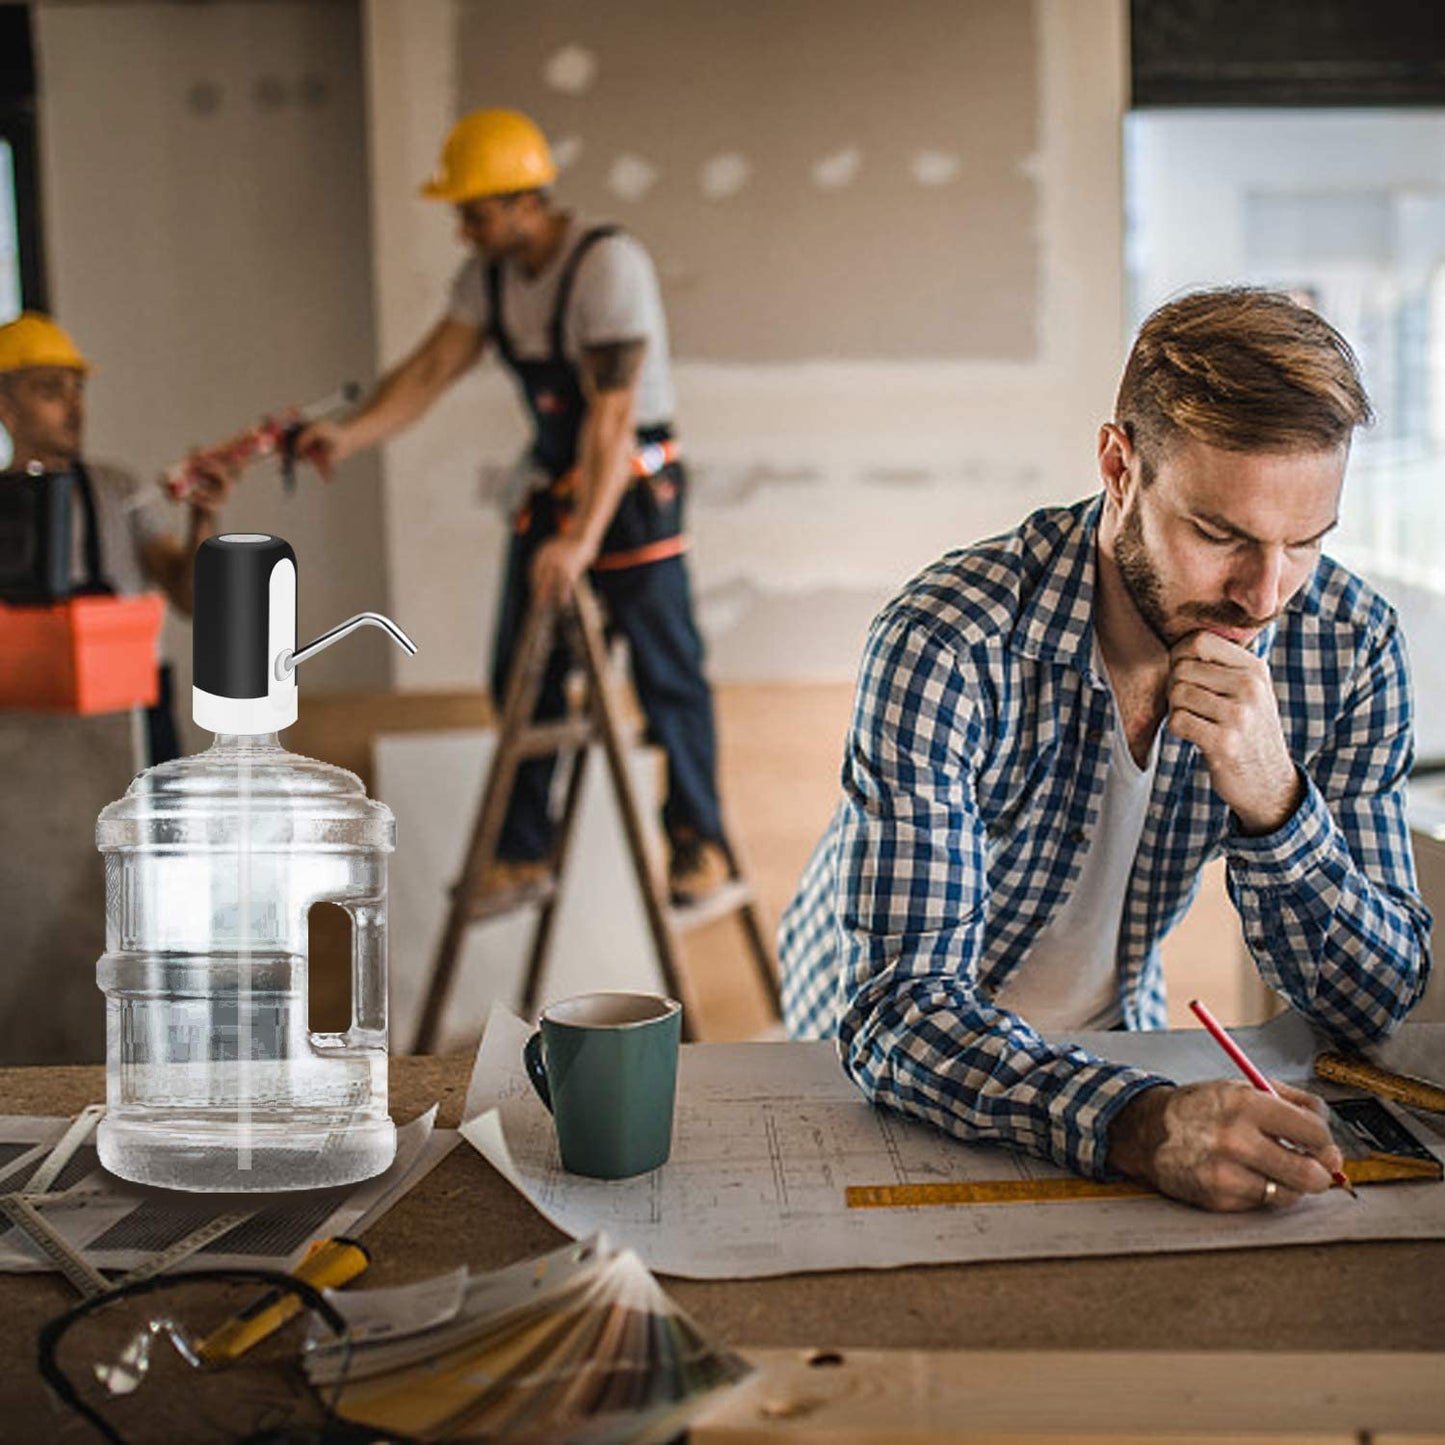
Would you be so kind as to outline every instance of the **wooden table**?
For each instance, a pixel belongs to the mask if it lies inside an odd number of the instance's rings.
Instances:
[[[736,1281],[666,1281],[670,1293],[715,1337],[760,1359],[763,1375],[711,1413],[695,1440],[788,1439],[1016,1439],[999,1429],[1074,1430],[1161,1440],[1161,1410],[1195,1431],[1279,1430],[1296,1421],[1295,1438],[1358,1440],[1359,1431],[1445,1432],[1445,1353],[1445,1322],[1445,1241],[1393,1241],[1257,1250],[900,1268]],[[461,1263],[485,1270],[555,1248],[564,1239],[465,1142],[366,1236],[374,1258],[364,1283],[377,1286],[413,1280]],[[49,1440],[57,1426],[32,1362],[38,1327],[72,1302],[69,1287],[54,1275],[0,1276],[0,1303],[7,1326],[0,1337],[0,1440]],[[0,1069],[0,1113],[66,1115],[104,1098],[104,1071],[98,1068]],[[439,1100],[441,1126],[458,1125],[471,1061],[468,1057],[398,1058],[391,1063],[392,1111],[403,1121]],[[1062,1411],[1056,1384],[1069,1381],[1073,1406]],[[176,1440],[189,1439],[178,1413]],[[88,1440],[79,1428],[60,1438]]]

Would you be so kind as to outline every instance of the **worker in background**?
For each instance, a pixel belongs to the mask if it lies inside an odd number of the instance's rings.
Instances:
[[[11,470],[70,471],[95,510],[101,580],[118,595],[134,595],[156,586],[179,612],[188,617],[192,610],[192,556],[197,546],[217,530],[217,516],[235,476],[198,458],[202,481],[190,498],[185,540],[170,531],[172,509],[160,489],[111,464],[84,461],[85,389],[90,366],[65,330],[47,316],[29,311],[0,328],[0,422],[11,440]],[[179,754],[171,699],[170,668],[162,666],[160,700],[147,716],[150,763],[169,760]],[[85,506],[76,507],[73,576],[76,583],[87,580]]]
[[[502,703],[524,617],[533,598],[559,602],[587,575],[629,645],[635,688],[652,737],[667,755],[667,791],[662,820],[671,848],[669,883],[674,902],[692,902],[724,881],[729,871],[716,786],[713,706],[691,604],[682,530],[686,478],[672,431],[674,404],[665,317],[653,264],[640,242],[615,227],[590,224],[554,206],[548,190],[558,173],[544,136],[526,116],[502,109],[470,113],[452,129],[424,195],[455,207],[462,240],[473,249],[454,277],[446,311],[412,354],[386,375],[356,413],[344,421],[317,423],[300,436],[298,450],[328,468],[413,424],[490,348],[514,375],[535,431],[530,455],[538,479],[518,508],[507,560],[492,672],[493,698]],[[522,764],[501,835],[498,866],[487,887],[525,883],[546,872],[554,840],[549,804],[552,759]],[[563,714],[566,657],[560,646],[549,661],[537,710],[539,719]]]
[[[1110,1062],[1065,1041],[1077,1031],[1165,1026],[1160,942],[1187,910],[1206,862],[1222,854],[1246,941],[1263,981],[1321,1030],[1355,1049],[1389,1035],[1422,995],[1428,974],[1430,918],[1417,889],[1403,802],[1414,742],[1405,651],[1395,611],[1321,549],[1336,521],[1352,435],[1371,413],[1350,347],[1320,316],[1277,294],[1242,288],[1196,293],[1159,308],[1141,328],[1096,452],[1103,493],[1072,506],[1040,510],[1008,534],[947,555],[911,583],[873,624],[844,758],[842,802],[781,925],[785,1018],[794,1035],[836,1034],[844,1067],[871,1098],[970,1140],[1005,1142],[1094,1177],[1124,1174],[1211,1210],[1282,1208],[1328,1188],[1342,1162],[1316,1098],[1283,1085],[1277,1099],[1234,1080],[1187,1085]]]
[[[175,726],[164,691],[142,737],[139,712],[79,715],[0,710],[0,914],[5,924],[5,950],[0,965],[0,1065],[98,1063],[105,1058],[105,1008],[96,986],[95,964],[105,947],[104,863],[95,846],[95,822],[100,809],[123,794],[139,766],[177,755]],[[74,473],[81,498],[73,510],[72,582],[133,595],[157,586],[183,614],[191,611],[191,552],[211,532],[234,478],[210,460],[196,459],[204,480],[190,507],[184,541],[168,529],[172,507],[157,484],[85,458],[85,385],[90,366],[68,335],[48,317],[28,313],[0,328],[0,422],[10,438],[12,470]],[[93,534],[85,518],[94,511]]]

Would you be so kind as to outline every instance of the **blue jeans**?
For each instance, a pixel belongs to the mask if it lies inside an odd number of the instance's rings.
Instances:
[[[703,673],[703,645],[694,621],[684,558],[676,557],[625,570],[590,574],[591,585],[605,606],[612,629],[622,634],[629,646],[634,687],[648,726],[649,739],[663,748],[667,764],[667,795],[662,811],[663,826],[670,839],[691,833],[715,841],[723,836],[716,782],[716,741],[711,689]],[[554,758],[528,760],[519,766],[498,849],[502,860],[536,860],[549,856],[554,838],[549,804]],[[536,540],[515,534],[510,542],[493,663],[492,690],[500,708],[530,598],[528,574]],[[549,657],[535,713],[535,721],[554,720],[565,713],[564,682],[568,666],[567,649],[559,644]]]

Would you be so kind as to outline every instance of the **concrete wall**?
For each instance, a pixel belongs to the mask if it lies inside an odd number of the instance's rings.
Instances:
[[[240,4],[75,4],[36,7],[43,193],[52,305],[98,367],[90,386],[89,451],[151,476],[196,444],[220,440],[276,408],[322,396],[348,377],[369,382],[374,362],[361,22],[357,6],[342,3]],[[300,563],[300,632],[304,640],[356,611],[385,605],[385,564],[379,467],[371,458],[356,465],[345,487],[328,489],[306,474],[294,498],[283,498],[274,471],[260,466],[246,475],[225,520],[232,528],[275,530],[294,544]],[[373,688],[388,684],[391,661],[378,634],[367,634],[307,664],[306,687]],[[166,638],[189,700],[189,631],[173,620]]]
[[[648,240],[668,290],[671,330],[679,356],[741,363],[835,359],[1033,359],[1037,344],[1037,184],[1028,162],[1037,150],[1040,118],[1037,9],[1018,0],[891,0],[882,36],[875,0],[736,0],[725,6],[634,0],[599,11],[590,0],[488,0],[459,7],[456,50],[460,108],[516,104],[538,120],[565,162],[561,193],[586,215],[613,215]]]
[[[1122,0],[910,2],[903,26],[877,25],[876,6],[839,0],[812,21],[818,47],[776,14],[794,7],[746,7],[755,28],[739,33],[705,7],[622,0],[605,7],[498,0],[367,0],[373,202],[377,217],[377,310],[383,362],[398,358],[442,310],[449,276],[463,257],[448,210],[415,197],[451,117],[483,102],[520,105],[549,120],[567,161],[558,199],[632,227],[656,250],[677,341],[678,422],[694,480],[690,528],[701,619],[718,679],[849,678],[870,616],[894,589],[941,551],[1006,527],[1032,507],[1094,491],[1093,434],[1108,411],[1124,346],[1119,131],[1126,77]],[[424,646],[406,673],[408,685],[457,686],[481,681],[505,526],[492,497],[526,437],[508,379],[486,364],[386,456],[387,555],[394,607]],[[755,299],[773,297],[799,266],[818,271],[879,338],[812,316],[783,338]],[[830,239],[847,260],[855,221],[884,258],[837,268]],[[703,322],[730,293],[738,299],[721,340]],[[943,329],[903,324],[936,303],[953,322]],[[926,128],[913,97],[936,94],[937,122]]]

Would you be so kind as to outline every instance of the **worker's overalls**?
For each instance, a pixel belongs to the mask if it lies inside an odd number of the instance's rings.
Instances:
[[[113,595],[115,590],[105,576],[99,525],[93,484],[83,463],[76,461],[71,466],[84,515],[82,550],[85,580],[74,589],[76,594]],[[145,719],[148,765],[152,766],[179,757],[181,753],[173,708],[173,672],[169,663],[159,662],[158,667],[158,695],[156,703],[145,709]]]
[[[619,503],[589,577],[614,626],[629,644],[634,685],[652,738],[667,755],[667,790],[662,824],[672,840],[690,833],[709,840],[723,837],[715,780],[715,736],[711,692],[702,670],[703,648],[692,614],[681,529],[685,475],[668,427],[639,428],[631,484]],[[540,543],[575,526],[578,445],[587,408],[580,371],[564,354],[565,318],[578,266],[589,248],[615,229],[602,226],[586,233],[566,259],[549,328],[550,355],[540,360],[517,356],[503,320],[501,270],[495,262],[486,271],[491,335],[503,363],[514,373],[535,428],[532,456],[551,481],[532,492],[518,511],[509,548],[493,664],[492,693],[500,706],[530,599],[530,563]],[[553,844],[549,800],[554,760],[545,758],[521,763],[497,852],[502,859],[527,860],[547,857]],[[567,653],[560,645],[549,658],[535,716],[542,721],[563,715]]]

